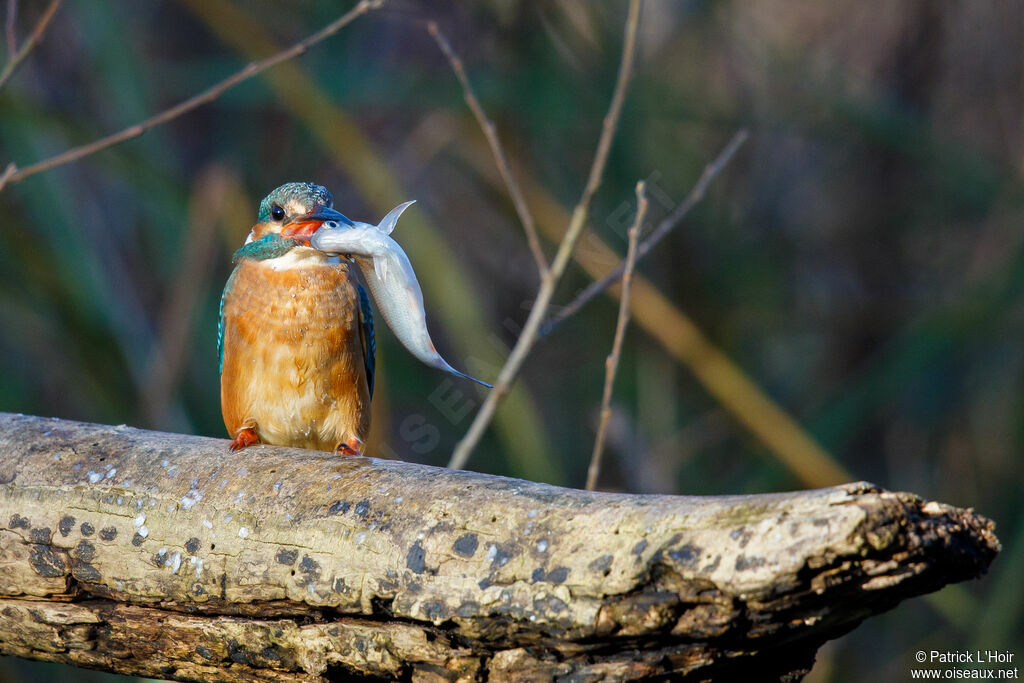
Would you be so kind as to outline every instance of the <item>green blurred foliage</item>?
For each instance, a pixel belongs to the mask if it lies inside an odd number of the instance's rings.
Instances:
[[[763,0],[759,2],[648,2],[638,70],[591,222],[594,233],[624,254],[626,237],[612,216],[639,178],[656,176],[659,189],[678,202],[734,130],[747,125],[752,138],[700,207],[639,269],[858,478],[978,510],[996,520],[1005,555],[986,578],[874,619],[821,652],[813,680],[902,679],[918,648],[1007,648],[1024,643],[1024,592],[1017,578],[1024,547],[1021,446],[1024,439],[1024,50],[1024,5],[1015,2],[963,3]],[[222,436],[215,348],[217,304],[234,249],[254,222],[258,198],[284,181],[312,179],[332,188],[340,211],[375,222],[379,197],[360,196],[351,177],[259,78],[191,114],[107,151],[4,188],[0,198],[0,410]],[[435,316],[432,327],[441,349],[479,349],[451,361],[479,373],[471,359],[513,342],[536,288],[536,272],[510,203],[476,159],[482,142],[450,70],[422,24],[436,19],[457,49],[520,174],[570,208],[583,186],[618,64],[624,4],[496,2],[469,5],[395,3],[359,21],[299,59],[299,64],[338,110],[357,124],[401,187],[436,227],[458,263],[413,261],[419,271],[460,269],[475,289],[468,293],[491,326],[457,342]],[[245,61],[183,3],[67,3],[43,42],[0,95],[0,161],[25,165],[141,120],[241,68]],[[616,391],[603,487],[637,492],[742,493],[793,488],[797,480],[711,400],[689,373],[635,325],[628,336]],[[617,307],[599,299],[537,348],[520,381],[540,417],[537,438],[558,462],[542,470],[508,439],[487,438],[471,464],[479,470],[583,484]],[[376,453],[442,465],[473,415],[464,409],[475,394],[415,362],[379,324],[381,378],[375,407]],[[236,7],[285,46],[336,17],[328,2],[237,3]],[[93,675],[8,660],[0,663],[0,680],[93,680]],[[44,3],[21,1],[19,32],[23,37]],[[571,268],[560,297],[566,302],[588,279]],[[465,392],[446,410],[436,398]]]

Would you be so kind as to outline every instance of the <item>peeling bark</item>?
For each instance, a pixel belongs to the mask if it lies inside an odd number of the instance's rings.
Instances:
[[[786,494],[703,498],[595,493],[405,463],[264,446],[229,455],[225,441],[0,413],[0,653],[136,675],[194,681],[313,681],[357,677],[427,681],[615,680],[670,675],[683,681],[730,675],[796,681],[809,669],[818,646],[904,599],[983,574],[999,549],[992,522],[975,513],[862,483]]]

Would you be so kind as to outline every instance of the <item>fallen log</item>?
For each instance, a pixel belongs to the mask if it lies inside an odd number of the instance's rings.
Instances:
[[[999,549],[992,523],[977,513],[860,483],[795,493],[725,497],[643,496],[572,490],[512,479],[398,462],[263,446],[230,455],[223,440],[0,413],[0,653],[128,674],[191,681],[312,681],[345,678],[431,680],[615,680],[670,675],[675,679],[796,680],[811,667],[817,647],[898,602],[983,573]]]

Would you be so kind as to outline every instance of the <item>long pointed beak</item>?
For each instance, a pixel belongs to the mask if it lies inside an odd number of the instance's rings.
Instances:
[[[334,221],[350,225],[352,221],[339,212],[327,207],[317,206],[309,213],[293,218],[281,231],[281,236],[290,237],[308,245],[310,237],[327,221]]]

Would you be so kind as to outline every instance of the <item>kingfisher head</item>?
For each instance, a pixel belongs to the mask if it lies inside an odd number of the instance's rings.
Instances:
[[[257,222],[252,229],[246,243],[259,240],[270,235],[274,235],[291,239],[301,246],[308,246],[310,237],[326,221],[336,221],[350,226],[353,222],[333,208],[333,197],[325,187],[313,183],[303,182],[291,182],[276,188],[261,201]]]

